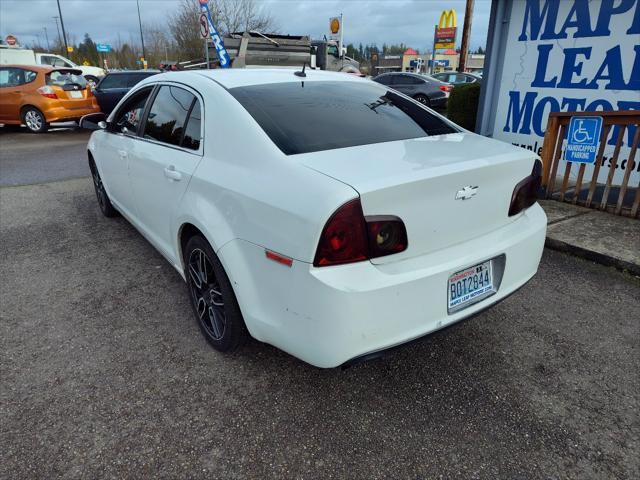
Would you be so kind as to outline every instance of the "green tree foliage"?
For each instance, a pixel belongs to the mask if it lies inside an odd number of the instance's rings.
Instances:
[[[478,82],[472,84],[465,84],[457,86],[453,89],[448,100],[447,111],[447,116],[450,120],[471,131],[475,131],[475,125],[478,107],[481,86]]]

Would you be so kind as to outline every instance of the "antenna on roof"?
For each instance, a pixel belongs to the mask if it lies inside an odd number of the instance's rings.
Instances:
[[[294,72],[294,75],[301,77],[306,77],[305,69],[306,67],[306,62],[304,62],[303,65],[303,69],[300,71],[298,71]]]

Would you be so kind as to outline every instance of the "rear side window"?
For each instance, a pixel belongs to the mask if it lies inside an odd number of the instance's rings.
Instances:
[[[100,82],[99,87],[100,90],[114,89],[127,88],[127,75],[123,74],[111,74],[113,75],[108,75]]]
[[[81,73],[77,73],[77,71],[71,70],[55,70],[51,72],[46,74],[46,83],[47,85],[64,87],[66,85],[74,84],[78,85],[82,89],[86,88],[87,84],[86,80]]]
[[[150,108],[144,129],[144,137],[162,142],[171,145],[180,146],[182,140],[184,127],[193,102],[195,98],[193,94],[181,88],[172,86],[162,86],[159,90]]]
[[[192,108],[185,130],[184,137],[181,144],[184,148],[195,150],[198,150],[201,142],[201,117],[200,102],[196,99]]]
[[[0,69],[0,87],[12,87],[19,86],[33,82],[37,78],[37,73],[32,71],[19,68],[13,68],[9,67]]]
[[[269,84],[233,88],[228,91],[239,101],[276,145],[288,155],[415,138],[457,132],[455,128],[416,103],[376,83],[332,81],[333,82],[314,81]]]

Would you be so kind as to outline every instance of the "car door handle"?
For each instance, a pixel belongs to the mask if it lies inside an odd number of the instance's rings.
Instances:
[[[164,169],[164,173],[167,178],[171,180],[178,181],[182,180],[182,174],[175,169],[175,166],[171,165],[170,165]]]

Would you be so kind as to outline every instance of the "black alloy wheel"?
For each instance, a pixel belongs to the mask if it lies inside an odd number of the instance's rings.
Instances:
[[[416,100],[422,104],[428,107],[430,106],[430,101],[428,97],[424,95],[420,94],[419,94],[414,97],[415,99]]]
[[[97,199],[100,209],[104,216],[108,217],[112,217],[116,216],[118,212],[116,211],[111,202],[106,191],[103,183],[96,166],[94,162],[91,159],[90,166],[91,172]]]
[[[188,240],[185,250],[185,273],[192,306],[200,327],[205,337],[214,348],[223,352],[233,351],[246,341],[248,334],[241,312],[230,282],[219,260],[208,243],[203,237],[196,235]]]

